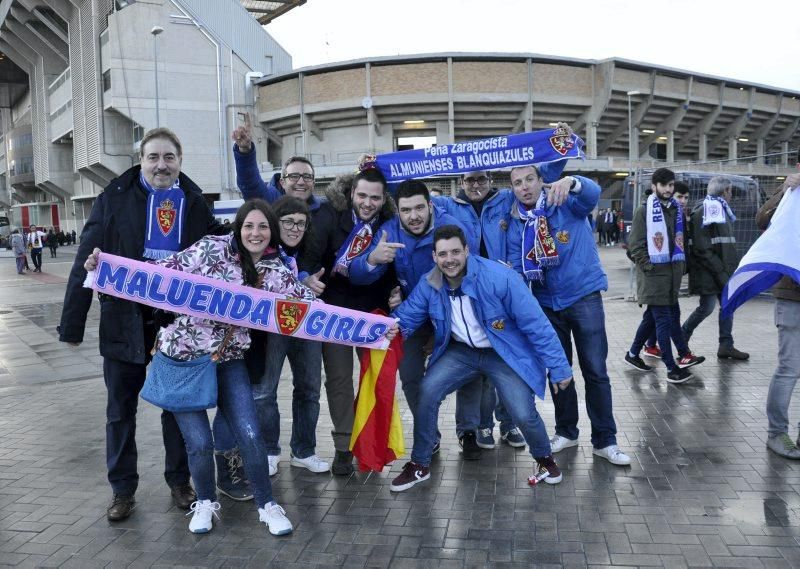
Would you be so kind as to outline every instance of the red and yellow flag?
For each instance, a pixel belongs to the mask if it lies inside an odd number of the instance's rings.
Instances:
[[[361,373],[358,393],[355,404],[355,419],[350,444],[350,450],[357,459],[361,471],[379,471],[405,453],[403,433],[397,399],[395,395],[397,370],[403,355],[402,335],[398,334],[392,341],[387,350],[369,349],[363,350],[360,360]]]

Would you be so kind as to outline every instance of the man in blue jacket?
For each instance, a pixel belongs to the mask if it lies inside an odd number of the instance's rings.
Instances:
[[[552,457],[550,445],[544,424],[536,410],[534,394],[543,398],[548,367],[551,381],[558,384],[558,389],[565,389],[572,381],[572,372],[557,337],[538,304],[515,273],[502,265],[470,254],[465,234],[458,226],[446,225],[435,229],[433,258],[436,265],[418,284],[407,299],[393,313],[404,336],[408,337],[429,319],[434,327],[434,346],[428,369],[421,384],[414,426],[414,443],[411,459],[391,484],[390,491],[403,491],[430,478],[430,462],[436,439],[436,428],[440,403],[448,394],[481,376],[490,378],[514,421],[520,428],[537,464],[535,474],[528,479],[532,485],[542,481],[553,485],[561,481],[562,474]]]
[[[284,360],[289,359],[293,374],[293,419],[291,465],[318,473],[330,471],[330,465],[315,454],[316,439],[315,434],[319,412],[318,402],[322,379],[322,343],[275,334],[271,334],[268,341],[269,347],[266,353],[266,370],[281,370]],[[245,200],[259,198],[271,203],[286,195],[298,198],[307,203],[311,216],[311,225],[323,216],[320,207],[324,202],[314,195],[315,175],[312,163],[304,157],[291,157],[285,163],[281,172],[275,174],[268,184],[261,178],[256,158],[256,150],[252,142],[248,119],[245,125],[235,129],[231,136],[235,142],[233,149],[237,178],[237,185]],[[260,417],[266,426],[273,424],[279,419],[271,416],[272,407],[266,403],[271,396],[270,387],[277,384],[278,377],[270,377],[252,387]],[[323,295],[326,285],[321,279],[325,269],[319,269],[316,273],[301,263],[299,277],[318,295]],[[279,445],[268,448],[269,475],[277,475],[281,449]],[[224,453],[227,449],[217,449]]]
[[[408,298],[420,279],[434,267],[433,252],[433,230],[443,225],[457,225],[464,229],[457,220],[432,204],[427,186],[419,180],[409,180],[398,185],[396,196],[398,215],[382,225],[380,241],[374,241],[366,253],[356,258],[350,266],[350,280],[355,285],[370,285],[385,274],[389,265],[393,264],[400,286],[393,292],[397,299]],[[429,323],[425,323],[404,342],[404,356],[399,365],[399,372],[404,394],[412,414],[416,413],[420,382],[424,374],[426,357],[425,348],[433,340],[433,329]],[[457,421],[461,425],[471,425],[467,430],[473,434],[479,423],[479,400],[482,388],[479,380],[459,390],[464,394]],[[462,441],[465,460],[480,458],[480,448],[471,441]]]
[[[490,171],[475,171],[464,173],[461,178],[461,189],[455,198],[443,197],[434,199],[435,204],[460,221],[467,231],[468,243],[473,253],[492,260],[505,262],[507,255],[506,247],[507,239],[506,235],[509,222],[509,212],[514,199],[513,193],[506,189],[499,190],[493,187]],[[494,448],[492,412],[500,424],[501,439],[514,447],[524,447],[524,440],[520,431],[516,428],[502,403],[498,401],[495,391],[488,379],[484,377],[481,401],[480,423],[477,433],[477,443],[479,447],[489,449]],[[548,180],[556,179],[563,169],[565,162],[561,161],[542,165],[542,171]],[[457,401],[457,417],[462,407],[467,404],[462,393]],[[457,422],[457,430],[462,434],[465,426]]]
[[[619,465],[628,465],[632,460],[617,447],[615,421],[613,415],[611,388],[606,366],[608,348],[601,291],[607,289],[607,278],[601,265],[588,217],[597,204],[601,190],[597,184],[586,178],[568,176],[547,185],[535,166],[512,168],[510,175],[515,198],[511,212],[513,224],[508,233],[508,259],[511,265],[526,278],[533,293],[556,332],[571,365],[573,339],[586,386],[586,405],[592,428],[593,453]],[[556,392],[551,385],[555,409],[556,423],[555,435],[550,442],[554,453],[578,444],[578,401],[574,384],[570,384],[564,392]]]

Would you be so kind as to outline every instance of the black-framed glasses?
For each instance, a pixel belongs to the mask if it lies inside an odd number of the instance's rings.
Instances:
[[[304,220],[300,221],[295,221],[291,219],[287,218],[283,218],[279,220],[282,228],[286,230],[291,230],[295,228],[299,231],[305,231],[307,227],[307,221]]]
[[[490,182],[490,178],[485,176],[481,176],[477,178],[469,177],[463,179],[464,184],[468,186],[472,186],[476,185],[485,186]]]
[[[289,180],[293,182],[297,182],[302,178],[306,182],[311,182],[315,179],[313,174],[309,174],[305,173],[303,174],[295,173],[291,173],[284,176],[284,177]]]

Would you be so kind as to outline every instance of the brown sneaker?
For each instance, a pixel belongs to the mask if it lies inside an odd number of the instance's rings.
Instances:
[[[197,499],[196,493],[190,484],[183,485],[170,486],[172,499],[175,506],[180,509],[189,510],[190,507]]]
[[[534,486],[543,481],[548,484],[556,484],[560,483],[563,477],[562,472],[551,455],[546,457],[535,458],[537,466],[537,468],[533,475],[528,478],[528,484]]]
[[[134,495],[124,495],[114,494],[113,496],[112,503],[107,510],[107,519],[110,521],[120,521],[129,517],[135,508],[135,502]]]
[[[430,471],[429,467],[423,466],[409,461],[404,465],[402,473],[394,479],[390,487],[390,491],[395,492],[401,492],[406,490],[421,482],[428,480],[430,477]]]

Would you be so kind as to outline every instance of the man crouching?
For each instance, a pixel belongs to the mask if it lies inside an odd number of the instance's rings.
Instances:
[[[391,484],[390,491],[400,492],[428,479],[433,448],[437,441],[437,425],[440,402],[450,393],[482,375],[490,378],[515,423],[521,430],[538,466],[528,482],[533,485],[541,481],[551,484],[560,483],[562,475],[552,456],[550,444],[544,424],[536,409],[534,394],[543,399],[548,368],[551,381],[564,390],[572,379],[572,372],[554,330],[518,274],[497,262],[471,255],[463,231],[455,225],[443,225],[435,230],[433,256],[436,265],[419,283],[408,298],[393,313],[404,336],[409,336],[430,318],[435,331],[434,349],[424,378],[421,383],[418,406],[414,424],[414,443],[411,459]]]

